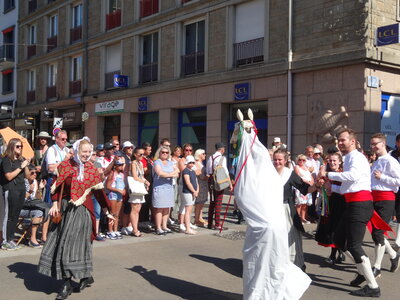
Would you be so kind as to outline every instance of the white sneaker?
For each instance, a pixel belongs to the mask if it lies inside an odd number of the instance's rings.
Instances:
[[[196,229],[199,227],[195,225],[191,223],[190,223],[190,228],[192,229]]]
[[[121,232],[117,231],[113,232],[117,238],[118,239],[122,239],[123,238]]]
[[[176,223],[170,218],[169,218],[167,222],[168,225],[172,225]]]
[[[180,224],[180,226],[179,227],[181,232],[186,232],[186,228],[184,224]]]
[[[131,229],[130,231],[128,227],[124,227],[122,228],[121,229],[121,234],[124,235],[128,236],[131,235],[132,231]]]
[[[117,238],[117,237],[114,232],[109,232],[106,234],[106,238],[110,239],[111,240],[116,240]]]

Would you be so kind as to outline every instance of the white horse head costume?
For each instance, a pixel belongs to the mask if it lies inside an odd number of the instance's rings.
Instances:
[[[253,118],[252,110],[248,109],[249,120],[244,120],[240,110],[236,113],[239,121],[236,125],[230,142],[238,147],[238,159],[236,173],[235,199],[248,224],[243,251],[243,281],[244,299],[299,299],[308,287],[311,281],[308,276],[292,263],[289,258],[288,233],[285,221],[283,201],[283,182],[272,164],[268,150],[262,145],[257,136],[257,130]]]

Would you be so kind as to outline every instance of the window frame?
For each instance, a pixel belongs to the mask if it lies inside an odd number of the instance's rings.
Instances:
[[[82,71],[83,73],[82,64],[82,55],[78,55],[80,56],[75,56],[71,58],[71,68],[70,77],[70,81],[77,81],[82,80]],[[75,61],[78,62],[76,65],[78,68],[78,70],[75,69],[75,65],[74,63]],[[78,75],[76,78],[74,76],[75,74]],[[76,72],[77,71],[79,72]]]
[[[48,36],[49,38],[58,36],[58,14],[53,14],[55,15],[51,15],[49,18]]]
[[[52,63],[48,65],[47,84],[48,87],[55,86],[57,85],[57,77],[58,67],[57,63]]]
[[[83,5],[82,3],[78,3],[78,4],[72,6],[72,17],[71,28],[77,28],[82,26],[83,20]],[[75,10],[78,8],[78,11]],[[78,13],[78,18],[77,15],[77,11]]]
[[[35,91],[36,89],[36,71],[35,69],[32,69],[28,70],[28,82],[27,91]]]

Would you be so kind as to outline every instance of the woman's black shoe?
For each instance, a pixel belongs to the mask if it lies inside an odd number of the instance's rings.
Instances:
[[[72,293],[73,289],[72,285],[71,284],[71,279],[66,279],[64,283],[57,295],[56,300],[62,300],[67,299],[70,294]]]
[[[346,257],[345,258],[345,254],[341,251],[340,251],[338,256],[336,260],[336,263],[342,263],[344,262]]]
[[[77,292],[80,292],[87,287],[90,287],[94,282],[94,280],[92,276],[89,276],[91,277],[81,279],[79,285],[77,289]]]

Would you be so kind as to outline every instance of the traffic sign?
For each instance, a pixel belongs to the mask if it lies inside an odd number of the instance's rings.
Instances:
[[[63,118],[56,118],[55,116],[53,123],[53,128],[62,128],[63,124]]]
[[[54,137],[60,130],[61,132],[61,128],[55,128],[53,129],[53,133]]]

